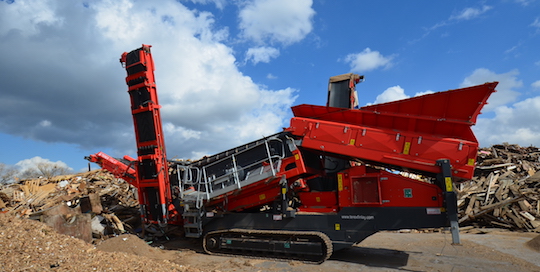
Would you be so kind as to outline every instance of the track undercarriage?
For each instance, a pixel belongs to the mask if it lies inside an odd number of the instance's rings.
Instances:
[[[208,232],[203,239],[203,247],[205,251],[210,254],[229,254],[267,258],[290,259],[299,260],[307,262],[322,263],[330,257],[333,251],[331,240],[323,232],[305,231],[280,231],[264,230],[242,229],[230,229]]]

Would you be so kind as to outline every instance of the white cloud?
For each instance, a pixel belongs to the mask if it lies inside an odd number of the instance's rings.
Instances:
[[[461,11],[457,14],[450,17],[450,20],[469,20],[477,17],[492,9],[492,7],[490,6],[485,5],[480,8],[466,8]]]
[[[366,104],[369,105],[390,102],[409,98],[411,97],[405,94],[405,90],[398,85],[399,86],[395,86],[388,88],[379,95],[376,98],[375,102]],[[433,91],[429,90],[427,90],[427,91],[415,93],[414,97],[418,96],[434,93]]]
[[[39,126],[44,127],[49,127],[53,124],[48,120],[41,120],[43,121],[39,122]]]
[[[367,48],[362,51],[363,52],[350,54],[346,56],[344,61],[351,66],[351,71],[354,72],[360,73],[376,69],[381,67],[388,68],[393,65],[392,61],[395,56],[393,55],[384,57],[379,51],[373,51],[369,48]]]
[[[505,142],[514,143],[523,146],[540,146],[540,124],[537,117],[540,116],[540,97],[534,97],[516,103],[510,106],[501,106],[494,109],[495,117],[491,119],[483,118],[478,118],[477,125],[473,128],[481,146],[488,146]]]
[[[376,97],[374,104],[376,104],[394,101],[408,98],[410,97],[405,94],[404,89],[399,86],[394,86],[387,89],[382,93]]]
[[[425,32],[420,38],[410,41],[409,43],[413,44],[425,38],[429,35],[434,31],[440,28],[445,27],[462,22],[463,21],[474,19],[485,13],[493,8],[493,7],[485,5],[480,8],[466,8],[455,14],[450,16],[448,19],[435,23],[433,26],[424,28]],[[440,36],[447,37],[448,33],[444,33]]]
[[[239,16],[240,22],[239,27],[242,31],[243,36],[260,44],[268,42],[278,42],[287,45],[301,41],[308,34],[313,30],[312,19],[315,13],[312,7],[312,0],[297,0],[293,1],[285,0],[254,0],[249,2],[239,11]]]
[[[208,4],[213,3],[218,9],[222,9],[224,8],[226,4],[226,0],[188,0],[194,3],[201,4]]]
[[[195,155],[213,153],[280,131],[288,120],[288,110],[296,98],[294,89],[266,90],[240,71],[232,49],[222,42],[229,37],[227,29],[215,26],[212,13],[188,10],[179,1],[165,0],[155,2],[134,0],[77,2],[54,1],[52,5],[41,5],[41,1],[16,1],[11,4],[0,1],[0,35],[4,35],[0,43],[0,50],[12,53],[0,55],[0,72],[4,77],[3,90],[18,90],[10,93],[7,105],[0,108],[0,121],[3,130],[15,135],[47,142],[59,142],[75,144],[83,148],[108,148],[117,156],[121,153],[134,154],[135,144],[127,87],[124,82],[125,72],[118,63],[121,53],[135,49],[143,44],[151,44],[156,68],[155,72],[168,155],[191,158]],[[23,4],[44,8],[39,10],[33,8],[16,16],[6,16],[11,12],[21,9]],[[26,35],[6,35],[23,27]],[[253,60],[263,61],[263,56],[253,54]],[[17,115],[7,114],[22,108],[26,109]],[[37,123],[43,127],[31,130]],[[42,23],[29,24],[35,19]]]
[[[422,92],[418,92],[414,95],[415,97],[418,96],[429,94],[435,93],[433,91],[429,90],[426,91]]]
[[[5,33],[9,31],[13,31],[27,37],[39,33],[39,28],[43,26],[60,26],[63,22],[63,17],[55,15],[56,1],[45,0],[43,1],[16,1],[10,4],[4,2],[0,3],[0,17],[4,23],[0,24],[0,34]]]
[[[68,166],[65,162],[59,161],[53,162],[48,159],[45,159],[38,156],[36,156],[30,159],[21,160],[14,165],[18,167],[20,172],[24,172],[24,171],[29,169],[36,168],[38,164],[43,163],[49,164],[57,166],[61,168],[69,169],[70,171],[74,170]]]
[[[169,122],[167,122],[163,124],[163,129],[165,134],[168,135],[175,135],[175,137],[179,137],[179,138],[187,140],[192,139],[200,139],[202,134],[201,131],[198,131],[181,127],[178,127],[173,124]]]
[[[246,54],[245,61],[245,62],[250,61],[254,64],[256,64],[260,62],[266,63],[270,62],[271,59],[276,58],[278,57],[280,53],[279,50],[273,47],[257,47],[255,48],[249,48]]]
[[[496,74],[496,73],[484,68],[477,69],[461,83],[461,87],[466,87],[483,84],[487,82],[491,82],[498,81],[499,83],[494,94],[492,94],[488,100],[488,104],[484,108],[485,111],[490,111],[502,105],[516,101],[520,93],[514,90],[523,86],[522,81],[517,79],[519,72],[518,70],[513,70],[509,72],[501,74]]]
[[[537,0],[515,0],[515,2],[522,5],[523,6],[527,6],[531,3]]]
[[[277,76],[274,75],[270,73],[268,74],[267,74],[266,78],[269,79],[277,79]]]
[[[538,17],[534,19],[536,20],[532,23],[531,24],[530,26],[537,27],[535,28],[540,28],[540,18]]]
[[[538,80],[534,82],[530,85],[535,89],[540,89],[540,80]]]

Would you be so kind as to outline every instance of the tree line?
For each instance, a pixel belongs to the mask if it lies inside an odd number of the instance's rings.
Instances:
[[[62,175],[71,174],[70,168],[63,166],[53,162],[39,162],[35,166],[22,170],[15,166],[0,163],[0,184],[5,184],[15,182],[22,180],[26,180],[30,179],[43,177],[44,178],[50,178],[55,176]]]

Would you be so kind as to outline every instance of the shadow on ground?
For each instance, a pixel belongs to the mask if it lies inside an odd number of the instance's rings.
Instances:
[[[391,268],[397,270],[412,271],[414,270],[403,269],[408,265],[409,255],[407,252],[395,250],[378,248],[360,247],[353,247],[334,252],[329,261],[338,261],[358,264],[370,267]]]

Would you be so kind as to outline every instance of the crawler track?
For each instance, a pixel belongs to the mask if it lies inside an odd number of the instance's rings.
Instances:
[[[276,259],[292,259],[312,263],[321,263],[328,259],[332,253],[332,243],[328,236],[321,232],[305,231],[282,231],[260,230],[236,229],[229,229],[210,232],[206,234],[203,240],[203,248],[208,254],[239,255]]]

